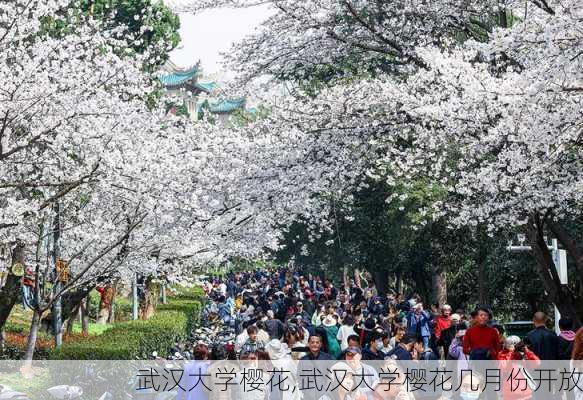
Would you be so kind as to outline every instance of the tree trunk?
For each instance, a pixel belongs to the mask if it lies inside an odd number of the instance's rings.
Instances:
[[[81,305],[84,300],[94,288],[94,286],[90,286],[88,287],[84,287],[65,293],[62,297],[62,316],[64,320],[71,318],[75,318],[79,309]]]
[[[486,270],[487,266],[486,262],[478,265],[478,300],[480,304],[484,305],[488,303],[487,296],[487,285],[486,287],[487,279],[487,275]]]
[[[111,324],[115,322],[115,298],[117,291],[117,284],[113,284],[112,287],[112,291],[113,289],[111,300],[109,306],[107,324]]]
[[[73,334],[73,330],[75,318],[75,316],[71,315],[66,321],[66,327],[65,331],[67,335],[69,335]]]
[[[21,290],[22,278],[13,275],[11,270],[10,270],[6,279],[6,283],[0,290],[0,331],[3,331],[6,322],[15,304]],[[24,265],[25,257],[25,247],[23,243],[18,243],[13,250],[12,257],[12,265],[19,263]]]
[[[447,274],[446,267],[438,265],[433,265],[432,286],[432,295],[434,302],[439,303],[440,306],[447,304]]]
[[[396,291],[398,294],[402,294],[403,292],[403,283],[402,272],[399,270],[397,270],[395,274],[396,284],[395,282]]]
[[[157,303],[159,291],[158,285],[154,284],[152,277],[145,278],[145,283],[143,287],[143,291],[142,295],[140,299],[139,310],[139,318],[145,320],[151,318],[154,314]]]
[[[375,269],[372,275],[373,275],[374,282],[379,296],[386,296],[387,293],[389,288],[388,285],[388,273],[385,271],[377,269]]]
[[[562,316],[568,317],[572,318],[576,326],[581,326],[581,320],[578,308],[581,308],[581,301],[578,302],[574,295],[569,289],[568,285],[562,285],[547,244],[544,239],[544,222],[539,213],[533,213],[529,219],[527,226],[527,234],[536,262],[537,268],[549,301],[555,304]]]
[[[354,280],[355,284],[357,287],[362,288],[360,276],[360,271],[357,267],[354,271]]]
[[[99,324],[105,324],[108,322],[110,311],[111,304],[113,300],[114,296],[114,288],[110,285],[106,285],[104,290],[101,294],[101,299],[100,301],[97,322]]]
[[[25,361],[32,361],[33,359],[37,338],[38,330],[40,325],[41,317],[41,312],[36,308],[34,311],[29,334],[28,339],[26,352],[24,358]]]
[[[89,334],[89,313],[88,306],[89,298],[87,297],[82,300],[80,307],[81,324],[82,328],[82,334],[86,336]]]

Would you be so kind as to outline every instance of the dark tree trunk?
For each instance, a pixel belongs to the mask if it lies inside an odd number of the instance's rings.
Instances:
[[[62,297],[62,313],[63,319],[67,319],[71,318],[74,319],[77,315],[78,310],[81,305],[83,301],[89,294],[89,292],[95,287],[84,287],[65,293]]]
[[[375,269],[373,273],[372,272],[373,279],[379,295],[384,297],[387,293],[389,288],[388,287],[388,272],[379,269]]]
[[[562,285],[547,244],[544,239],[544,220],[539,213],[533,213],[529,219],[527,226],[527,235],[535,257],[537,270],[542,281],[548,300],[555,304],[562,316],[568,317],[572,318],[576,326],[581,326],[581,311],[583,311],[581,305],[581,299],[577,299],[567,285]]]
[[[73,334],[73,329],[75,320],[75,316],[71,315],[66,321],[66,327],[65,331],[67,335],[69,335]]]
[[[481,264],[478,264],[478,300],[480,304],[484,305],[488,303],[487,294],[487,289],[486,285],[487,281],[487,275],[486,270],[487,266],[485,262]]]
[[[13,275],[11,270],[10,270],[4,286],[0,290],[0,331],[3,331],[6,322],[16,302],[21,290],[22,278]],[[13,250],[12,257],[12,265],[19,263],[24,265],[25,257],[25,247],[23,243],[18,243]]]
[[[395,274],[396,282],[395,284],[397,293],[402,294],[403,292],[403,281],[402,272],[399,270],[397,270]]]

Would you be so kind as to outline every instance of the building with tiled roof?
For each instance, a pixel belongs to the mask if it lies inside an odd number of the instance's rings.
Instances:
[[[245,110],[246,100],[242,99],[213,100],[214,97],[219,97],[220,91],[219,85],[213,81],[207,81],[203,79],[202,72],[198,63],[187,68],[181,68],[169,61],[164,66],[158,77],[159,81],[164,87],[168,94],[182,99],[183,104],[171,104],[168,111],[177,114],[181,112],[186,114],[193,120],[197,120],[202,118],[206,111],[222,119],[227,119],[234,112],[238,110]]]

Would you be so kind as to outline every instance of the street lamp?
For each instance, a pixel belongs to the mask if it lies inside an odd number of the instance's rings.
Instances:
[[[558,240],[553,238],[550,245],[548,245],[548,237],[544,235],[544,240],[548,247],[549,251],[551,251],[553,262],[558,273],[561,284],[566,285],[568,282],[567,257],[566,250],[558,249]],[[525,238],[525,234],[518,234],[517,236],[520,243],[519,247],[514,245],[510,242],[507,250],[514,252],[528,252],[533,250],[531,246],[524,245]],[[560,313],[555,304],[554,308],[555,330],[558,335],[560,332],[559,325]]]

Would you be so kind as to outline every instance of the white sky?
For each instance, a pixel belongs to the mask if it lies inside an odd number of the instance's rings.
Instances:
[[[271,14],[267,5],[242,9],[234,9],[226,8],[206,10],[197,15],[187,14],[180,14],[181,27],[180,32],[182,43],[171,54],[171,60],[179,66],[184,67],[191,66],[200,59],[204,74],[213,74],[220,71],[220,62],[222,58],[219,53],[228,51],[233,43],[238,41],[258,27]]]

